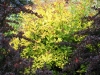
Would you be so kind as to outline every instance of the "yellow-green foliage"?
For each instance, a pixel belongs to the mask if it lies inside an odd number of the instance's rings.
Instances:
[[[27,47],[23,50],[22,57],[28,58],[29,56],[33,58],[34,58],[34,62],[33,67],[36,68],[42,67],[44,63],[45,62],[50,65],[53,65],[50,63],[55,62],[56,64],[56,65],[62,68],[65,63],[67,63],[68,57],[69,56],[71,52],[71,48],[69,47],[66,48],[65,46],[61,47],[60,47],[54,44],[58,43],[56,42],[60,42],[64,40],[68,41],[72,41],[73,38],[73,40],[77,40],[79,39],[75,39],[70,35],[77,31],[81,29],[85,28],[90,25],[91,22],[85,23],[82,24],[81,19],[82,17],[86,15],[87,16],[89,12],[89,2],[85,3],[84,2],[76,5],[77,4],[70,3],[66,8],[65,6],[65,2],[61,2],[57,1],[59,2],[50,3],[43,5],[45,6],[38,5],[36,11],[44,17],[42,18],[38,18],[35,16],[31,14],[22,13],[21,11],[20,16],[23,17],[22,27],[19,29],[25,33],[24,36],[25,36],[35,41],[35,43],[32,43],[25,40],[24,39],[20,40],[18,38],[14,38],[11,42],[12,43],[14,43],[14,47],[17,48],[18,48],[18,44],[24,45]]]

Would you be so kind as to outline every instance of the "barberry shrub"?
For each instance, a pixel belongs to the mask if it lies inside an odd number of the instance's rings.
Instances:
[[[87,28],[74,33],[73,37],[74,36],[77,36],[77,39],[81,37],[83,38],[78,42],[74,43],[76,42],[71,43],[64,41],[66,42],[60,42],[59,44],[61,45],[70,46],[74,49],[72,54],[69,58],[69,63],[66,64],[62,71],[62,72],[67,74],[68,75],[81,75],[79,74],[84,75],[100,75],[100,8],[95,8],[95,11],[96,9],[98,13],[95,14],[97,15],[92,16],[84,17],[83,21],[92,21],[94,22],[90,25],[92,26],[87,27]]]
[[[20,31],[18,33],[14,34],[13,33],[9,35],[8,35],[10,31],[15,31],[14,27],[9,24],[12,23],[18,24],[18,22],[14,20],[8,20],[7,17],[8,17],[12,14],[18,14],[20,11],[33,14],[38,16],[39,17],[37,13],[32,11],[25,8],[24,9],[24,5],[19,2],[19,0],[12,1],[8,0],[0,0],[0,75],[25,75],[23,74],[27,75],[24,72],[26,67],[27,68],[31,68],[32,63],[32,59],[30,57],[29,59],[23,58],[20,56],[20,54],[25,47],[26,46],[21,46],[19,43],[18,49],[14,49],[13,47],[13,43],[11,46],[9,42],[11,41],[10,40],[14,37],[18,37],[21,40],[23,38],[27,40],[28,41],[33,41],[31,40],[26,37],[22,36],[24,33]],[[31,74],[31,71],[30,72]]]

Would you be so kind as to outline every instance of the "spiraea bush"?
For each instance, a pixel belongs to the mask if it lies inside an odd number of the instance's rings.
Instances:
[[[92,23],[90,22],[84,22],[84,24],[81,20],[82,17],[84,16],[91,15],[89,14],[90,10],[90,5],[89,1],[85,2],[82,2],[76,5],[75,3],[69,3],[68,7],[65,6],[65,2],[63,0],[62,2],[56,1],[58,2],[48,3],[44,5],[39,3],[39,5],[37,5],[37,9],[34,11],[36,11],[43,16],[43,18],[39,18],[33,15],[21,12],[20,15],[23,19],[22,24],[21,22],[21,27],[18,29],[24,32],[23,36],[25,36],[35,41],[33,43],[23,39],[19,40],[18,38],[12,38],[14,39],[10,42],[13,43],[14,43],[14,48],[17,49],[18,49],[18,44],[23,45],[21,46],[26,46],[21,54],[23,58],[24,57],[26,58],[30,57],[34,58],[34,62],[33,69],[31,70],[35,70],[37,68],[43,67],[44,62],[49,65],[51,65],[47,67],[50,69],[54,69],[56,67],[60,69],[64,67],[62,66],[66,63],[68,63],[69,57],[72,52],[72,47],[68,46],[70,47],[61,46],[57,46],[56,43],[63,41],[74,42],[80,41],[82,37],[78,39],[77,40],[75,35],[75,37],[72,37],[72,34],[77,31],[83,29],[84,29]],[[55,66],[54,68],[52,67]]]

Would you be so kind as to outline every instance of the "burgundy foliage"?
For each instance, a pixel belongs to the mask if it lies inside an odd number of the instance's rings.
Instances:
[[[90,16],[88,17],[84,17],[83,22],[87,20],[88,21],[93,21],[92,25],[86,29],[76,32],[74,35],[78,35],[80,38],[80,36],[84,36],[84,37],[81,41],[76,43],[75,41],[75,43],[73,42],[74,43],[70,42],[72,43],[67,42],[63,42],[59,43],[62,47],[62,45],[69,46],[70,46],[74,49],[77,49],[72,51],[74,52],[73,53],[69,59],[69,63],[67,63],[64,67],[62,71],[62,73],[66,73],[68,75],[80,75],[81,74],[77,72],[79,70],[80,70],[82,65],[84,65],[84,68],[82,68],[86,70],[85,71],[81,73],[83,75],[100,75],[100,9],[98,8],[93,8],[99,12],[95,15],[91,17]]]
[[[26,13],[30,13],[35,15],[40,18],[43,17],[37,14],[39,13],[34,12],[31,10],[24,8],[24,5],[19,2],[19,0],[0,0],[0,75],[27,75],[25,74],[24,73],[25,68],[30,68],[31,70],[32,60],[34,60],[30,58],[28,59],[22,58],[20,55],[21,52],[25,47],[19,45],[19,46],[18,50],[15,50],[9,43],[10,40],[14,37],[18,37],[19,39],[24,38],[24,39],[29,41],[34,42],[34,41],[22,35],[24,34],[24,33],[20,31],[19,32],[19,33],[15,35],[16,34],[13,34],[9,36],[4,35],[5,31],[7,34],[7,32],[12,31],[15,29],[7,23],[10,22],[17,23],[18,25],[18,22],[10,20],[7,19],[8,16],[12,14],[16,14],[20,12],[21,11]],[[11,2],[13,5],[15,6],[11,6]]]

